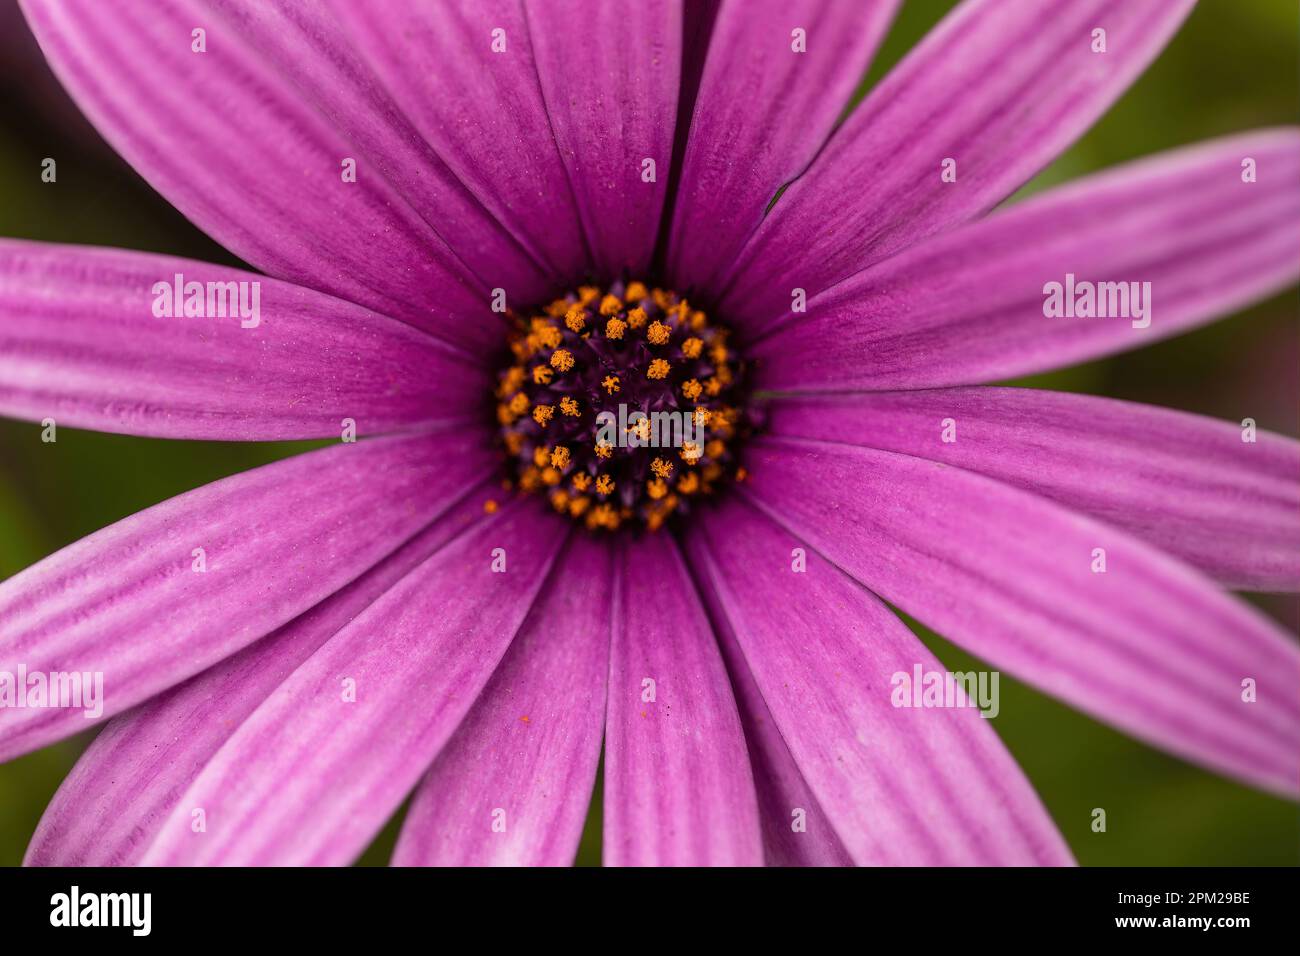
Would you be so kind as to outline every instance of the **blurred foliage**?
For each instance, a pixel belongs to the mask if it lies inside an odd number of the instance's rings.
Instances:
[[[1294,805],[1227,782],[1130,739],[1002,675],[1002,713],[993,723],[1032,780],[1080,861],[1087,864],[1295,864],[1300,831]],[[1300,111],[1297,4],[1278,0],[1203,1],[1160,59],[1092,130],[1024,189],[1021,195],[1145,154],[1251,127],[1296,122]],[[50,77],[32,66],[13,23],[11,0],[0,2],[0,235],[137,248],[232,264],[237,260],[189,224],[95,138],[58,96]],[[140,439],[60,429],[58,444],[42,444],[35,425],[0,421],[0,579],[73,541],[169,496],[300,450],[299,445],[199,443]],[[1300,434],[1296,292],[1291,291],[1208,328],[1129,354],[1017,383],[1111,395],[1237,420],[1249,414],[1272,431]],[[91,735],[87,734],[0,766],[0,864],[17,864],[45,805]],[[911,0],[904,8],[859,91],[859,97],[941,17],[951,2]],[[578,858],[585,865],[599,863],[600,784]],[[980,666],[965,654],[914,624],[941,660],[953,670]],[[399,813],[361,860],[363,864],[383,864],[395,840]],[[1300,608],[1293,598],[1253,598],[1295,628]],[[47,155],[59,158],[58,186],[39,183],[40,160]],[[1089,828],[1091,807],[1108,808],[1109,832],[1095,835]]]

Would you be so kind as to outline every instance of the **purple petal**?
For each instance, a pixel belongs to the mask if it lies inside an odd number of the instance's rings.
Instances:
[[[342,865],[362,851],[426,770],[482,690],[542,588],[569,529],[562,520],[528,500],[501,509],[417,567],[300,665],[237,729],[178,800],[155,841],[141,859],[141,865]],[[503,572],[492,571],[497,548],[505,551]],[[193,828],[196,810],[202,810],[206,829]]]
[[[481,484],[478,491],[439,516],[424,530],[363,576],[262,640],[187,681],[111,721],[83,754],[48,806],[29,847],[24,864],[43,866],[117,866],[138,863],[181,795],[236,728],[305,660],[417,565],[482,517],[486,492]],[[463,486],[474,484],[476,477],[468,462],[452,461],[427,477],[451,504]]]
[[[681,4],[672,0],[640,0],[631,4],[613,4],[603,0],[548,0],[526,5],[526,15],[547,109],[598,273],[607,279],[622,273],[642,276],[654,249],[670,171],[680,75],[683,30]],[[654,161],[654,181],[647,181],[646,159]]]
[[[630,544],[615,558],[620,591],[615,598],[607,716],[604,801],[604,863],[611,866],[682,865],[762,865],[763,854],[755,791],[743,734],[725,668],[700,601],[676,546],[669,536],[655,533]]]
[[[0,584],[0,671],[48,674],[72,672],[103,673],[103,717],[112,716],[203,670],[291,620],[360,575],[411,536],[440,508],[444,496],[428,476],[451,456],[484,466],[491,460],[488,449],[446,432],[398,438],[380,438],[322,449],[209,484],[131,516],[71,545]],[[0,708],[0,761],[92,726],[80,709],[42,707]]]
[[[444,0],[431,4],[414,4],[407,0],[381,0],[360,4],[350,0],[336,0],[330,8],[344,30],[429,145],[483,205],[559,277],[578,278],[589,260],[564,166],[552,132],[541,90],[521,0]],[[503,48],[493,51],[497,36]]]
[[[608,673],[611,571],[608,543],[583,535],[574,537],[560,561],[559,570],[538,601],[487,687],[420,785],[407,814],[393,858],[394,865],[413,866],[515,865],[571,866],[579,844],[600,757]]]
[[[775,520],[884,599],[976,655],[1113,726],[1192,761],[1269,790],[1293,795],[1300,791],[1300,707],[1293,690],[1300,675],[1300,651],[1274,623],[1221,591],[1200,573],[1119,530],[999,481],[940,463],[878,450],[794,439],[763,439],[755,444],[748,495]],[[1247,679],[1254,682],[1257,699],[1245,700]]]
[[[463,355],[410,327],[335,298],[255,274],[183,259],[114,250],[0,239],[0,414],[36,421],[52,418],[60,425],[157,437],[226,440],[259,440],[340,437],[345,417],[354,420],[358,434],[373,433],[440,419],[461,418],[473,411],[473,399],[486,391],[490,379]],[[259,305],[255,317],[156,317],[154,283],[174,288],[177,274],[186,282],[242,283],[250,316],[255,294]]]
[[[778,189],[801,173],[822,146],[862,76],[897,7],[897,0],[869,0],[865,3],[836,0],[751,0],[721,5],[712,32],[685,153],[668,248],[668,271],[676,289],[709,289],[760,223]],[[795,52],[793,30],[804,30],[805,52]]]
[[[787,390],[918,388],[984,382],[1044,371],[1138,347],[1193,328],[1287,287],[1300,275],[1300,129],[1284,128],[1243,134],[1169,152],[1105,172],[1043,194],[982,221],[924,243],[841,284],[809,304],[809,314],[792,317],[754,351],[764,360],[763,387]],[[1145,318],[1048,316],[1049,284],[1071,282],[1151,283],[1142,297]],[[1244,183],[1242,162],[1254,158],[1258,181]]]
[[[971,706],[920,710],[894,706],[893,674],[946,671],[886,606],[818,555],[803,555],[804,570],[795,572],[801,542],[740,502],[731,502],[705,516],[690,540],[693,566],[712,589],[777,726],[803,776],[855,861],[866,865],[1060,865],[1072,863],[1071,855],[1033,790],[988,723]]]
[[[1124,530],[1193,565],[1228,587],[1268,590],[1300,590],[1300,442],[1263,432],[1247,443],[1239,425],[1128,402],[1044,391],[979,386],[928,391],[872,392],[782,400],[769,409],[768,426],[774,433],[871,447],[940,461],[978,472],[1047,497]],[[952,419],[955,441],[943,441],[946,419]]]
[[[742,253],[721,306],[735,320],[764,323],[790,310],[793,288],[803,288],[809,297],[865,267],[928,236],[983,214],[1008,196],[1066,148],[1118,98],[1165,45],[1193,5],[1193,0],[1053,0],[1009,3],[998,0],[967,0],[934,29],[865,99],[802,178],[785,193]],[[1106,53],[1093,53],[1094,29],[1106,30]],[[956,182],[944,182],[942,162],[956,161]]]
[[[852,866],[853,862],[794,760],[752,675],[729,621],[707,576],[697,571],[694,577],[708,608],[711,622],[726,664],[745,736],[756,789],[766,866]],[[795,830],[796,818],[800,813],[802,829]]]
[[[430,330],[461,346],[499,345],[499,325],[486,317],[491,287],[506,288],[512,300],[533,300],[548,286],[540,269],[438,159],[327,19],[309,5],[203,3],[198,0],[161,0],[145,8],[123,0],[22,0],[30,23],[57,74],[98,129],[135,169],[190,219],[233,252],[270,275],[324,291]],[[193,52],[192,30],[205,29],[206,53]],[[344,181],[344,159],[356,160],[355,182]]]

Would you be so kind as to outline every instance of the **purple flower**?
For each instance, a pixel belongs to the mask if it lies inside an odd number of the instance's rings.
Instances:
[[[1100,116],[1171,38],[1191,2],[964,2],[836,127],[896,4],[770,0],[715,4],[557,0],[425,3],[23,0],[27,16],[56,72],[103,134],[174,205],[262,274],[134,252],[0,241],[0,412],[16,418],[147,436],[253,441],[363,436],[199,488],[114,524],[0,584],[0,674],[103,673],[105,726],[52,802],[27,854],[29,863],[349,863],[412,792],[395,863],[569,863],[573,858],[604,743],[604,857],[608,864],[1070,864],[1071,854],[1023,774],[967,694],[926,696],[939,665],[889,604],[1015,676],[1144,741],[1260,788],[1297,796],[1300,653],[1282,630],[1223,589],[1295,591],[1300,583],[1300,444],[1255,428],[1106,399],[985,385],[1150,344],[1287,287],[1300,273],[1300,131],[1254,131],[1134,163],[989,213]],[[654,448],[597,439],[598,415],[619,405],[704,419],[701,441]],[[0,760],[87,727],[72,707],[0,708]]]

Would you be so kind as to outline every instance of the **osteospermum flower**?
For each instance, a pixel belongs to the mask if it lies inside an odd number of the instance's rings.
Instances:
[[[1033,685],[1142,740],[1257,787],[1297,795],[1297,648],[1276,626],[1223,589],[1294,590],[1300,582],[1300,445],[1261,430],[1118,401],[983,384],[1146,345],[1286,287],[1300,271],[1300,132],[1251,132],[1131,164],[989,213],[1093,122],[1171,38],[1189,2],[965,2],[836,127],[837,118],[889,21],[894,3],[761,0],[685,7],[667,0],[381,3],[23,1],[51,64],[104,135],[166,198],[261,274],[153,255],[12,241],[0,243],[0,412],[22,419],[166,438],[345,441],[180,495],[78,542],[0,585],[0,671],[104,673],[106,725],[54,799],[29,849],[29,863],[348,863],[410,794],[395,863],[570,863],[604,746],[604,858],[609,864],[1068,863],[1072,857],[1021,771],[975,708],[911,706],[897,679],[941,669],[889,604]],[[79,710],[0,709],[0,758],[32,750],[86,726]],[[621,408],[684,431],[665,444]]]

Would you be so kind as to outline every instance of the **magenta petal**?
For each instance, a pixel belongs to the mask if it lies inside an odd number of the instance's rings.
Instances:
[[[135,864],[147,849],[180,796],[234,731],[299,665],[413,568],[483,516],[484,488],[452,508],[369,572],[267,637],[187,681],[111,721],[87,749],[48,806],[27,850],[25,866],[111,866]],[[470,463],[454,459],[430,474],[428,479],[450,504],[463,486],[475,484],[476,476]]]
[[[338,0],[331,8],[348,34],[348,41],[360,50],[429,145],[484,206],[557,275],[568,280],[580,276],[589,259],[565,169],[553,135],[542,94],[521,0],[439,0],[435,3],[413,3],[408,0]]]
[[[145,8],[128,0],[22,0],[30,23],[58,76],[106,139],[169,201],[227,248],[269,275],[330,293],[430,330],[460,345],[484,347],[499,344],[499,327],[486,312],[493,286],[507,289],[512,301],[537,299],[547,289],[544,274],[499,223],[495,222],[421,139],[399,109],[314,5],[204,3],[199,0],[162,0]],[[206,53],[193,52],[192,30],[205,29]],[[355,160],[355,181],[345,181],[345,160]]]
[[[793,758],[855,862],[871,865],[1057,865],[1072,863],[1071,855],[1033,790],[988,723],[973,707],[920,709],[895,707],[892,675],[945,670],[886,606],[817,554],[798,555],[803,543],[742,503],[730,502],[706,516],[690,541],[693,566],[710,585]]]
[[[608,279],[625,272],[642,276],[653,253],[670,173],[681,64],[683,26],[681,4],[672,0],[640,0],[626,5],[606,0],[549,0],[524,7],[547,109],[598,273]],[[653,180],[649,182],[647,160],[653,161]]]
[[[0,240],[0,414],[36,421],[52,418],[59,425],[158,437],[225,440],[339,438],[347,418],[361,435],[469,414],[490,380],[463,355],[409,326],[332,297],[255,274],[188,260],[117,250]],[[163,283],[171,290],[179,273],[185,282],[245,283],[249,315],[255,285],[259,304],[257,317],[156,317],[154,284]]]
[[[0,584],[0,672],[103,672],[103,717],[112,716],[201,671],[279,627],[356,578],[417,531],[439,507],[441,495],[428,475],[452,455],[487,466],[489,449],[445,432],[344,444],[309,453],[209,484],[140,512],[67,547]],[[0,708],[0,761],[92,726],[79,708]]]
[[[685,152],[668,247],[668,272],[676,289],[709,289],[759,224],[778,189],[801,173],[821,148],[861,78],[897,7],[897,0],[749,0],[721,5],[712,31]],[[805,52],[795,52],[794,30],[804,30]]]
[[[755,791],[745,743],[727,674],[708,621],[674,541],[663,533],[633,541],[618,553],[615,567],[620,589],[615,599],[607,713],[604,803],[604,863],[613,866],[680,865],[762,865],[763,855]]]
[[[609,649],[609,611],[612,588],[609,544],[581,534],[572,539],[554,574],[481,696],[420,785],[408,811],[393,858],[394,865],[411,866],[565,866],[572,865],[581,836],[599,761],[604,722]]]
[[[985,382],[1045,371],[1138,347],[1189,330],[1282,289],[1300,277],[1300,128],[1280,128],[1237,135],[1141,159],[1042,194],[981,221],[929,241],[839,284],[808,304],[808,314],[791,316],[753,352],[763,360],[763,387],[782,390],[823,390],[917,388]],[[1065,287],[1068,282],[1150,282],[1145,318],[1048,315],[1049,282]],[[1243,160],[1254,159],[1256,182],[1243,182]]]
[[[1289,795],[1300,793],[1300,705],[1293,692],[1300,675],[1300,650],[1273,622],[1226,594],[1198,572],[1126,533],[999,481],[943,464],[872,449],[804,440],[762,439],[756,445],[746,494],[779,523],[884,599],[972,653],[1119,729],[1202,765],[1265,789]]]
[[[865,99],[804,175],[785,193],[749,243],[733,272],[734,282],[721,304],[729,316],[765,323],[789,310],[793,288],[803,288],[809,297],[865,267],[935,233],[983,214],[1008,196],[1066,148],[1108,108],[1159,53],[1193,5],[1193,0],[1046,0],[1037,2],[967,0],[942,21]],[[1106,53],[1093,53],[1094,29],[1106,29]],[[943,181],[943,160],[956,160],[956,182]]]
[[[709,610],[710,618],[729,674],[745,736],[755,784],[766,866],[850,866],[854,863],[794,760],[758,687],[708,575],[697,572],[694,577]]]
[[[241,725],[184,792],[140,862],[144,865],[343,865],[359,854],[418,781],[484,687],[544,584],[567,530],[563,520],[525,500],[485,519],[414,569],[299,666]],[[195,810],[202,810],[206,829],[195,829]]]
[[[1240,425],[1112,399],[1037,390],[979,387],[788,398],[772,404],[767,421],[772,433],[866,446],[940,461],[981,473],[1049,498],[1120,528],[1191,564],[1228,587],[1289,591],[1300,590],[1300,442],[1262,431],[1246,443]],[[944,442],[945,421],[951,419],[955,441]]]

